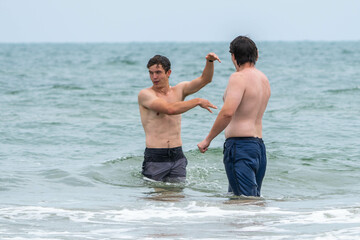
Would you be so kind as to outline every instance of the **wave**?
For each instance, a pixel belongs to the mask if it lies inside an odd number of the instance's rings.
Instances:
[[[140,171],[141,169],[141,162],[142,158],[139,156],[128,156],[106,161],[104,163],[89,167],[83,175],[89,178],[98,183],[116,186],[127,187],[136,187],[143,186],[143,182]]]
[[[224,239],[242,236],[248,239],[264,239],[267,235],[271,239],[328,239],[356,239],[359,231],[360,217],[358,213],[359,206],[331,208],[311,209],[305,208],[298,211],[266,206],[246,206],[240,207],[236,205],[190,202],[184,205],[173,204],[159,205],[146,204],[137,208],[126,206],[114,209],[97,210],[91,209],[78,209],[35,206],[16,206],[0,208],[0,219],[3,223],[0,235],[5,236],[27,236],[26,239],[39,239],[39,237],[49,239],[77,239],[81,234],[82,238],[94,239],[117,238],[121,236],[127,239],[137,239],[142,238],[155,239],[161,235],[175,234],[182,238],[218,238],[218,233]],[[188,230],[182,233],[183,228]],[[36,230],[32,227],[36,226]]]
[[[26,91],[23,90],[15,90],[11,91],[5,92],[5,94],[10,95],[17,95],[22,93]]]
[[[51,87],[54,89],[70,90],[85,90],[85,88],[77,86],[78,85],[70,84],[55,84]]]
[[[357,87],[350,88],[338,89],[334,89],[328,90],[325,92],[329,93],[333,93],[335,94],[342,93],[349,93],[356,92],[360,91],[360,86],[355,86]]]
[[[15,188],[19,188],[26,184],[26,180],[20,176],[16,176],[12,175],[13,176],[7,176],[3,174],[2,178],[1,176],[0,179],[0,192],[3,191],[8,191],[11,189]]]
[[[89,178],[98,183],[125,187],[143,187],[145,186],[167,188],[178,187],[183,187],[202,192],[206,192],[216,194],[223,193],[227,186],[226,181],[225,171],[223,167],[222,161],[219,161],[219,157],[222,153],[222,149],[209,149],[209,154],[205,155],[198,153],[198,151],[192,150],[184,153],[186,154],[188,160],[187,173],[187,179],[185,184],[155,182],[147,181],[141,173],[142,168],[143,156],[127,156],[105,161],[104,163],[93,166],[90,167],[85,175]]]
[[[48,170],[44,170],[38,173],[38,175],[46,179],[47,181],[59,183],[74,187],[93,187],[94,185],[87,178],[83,178],[81,175],[75,174],[70,173],[70,172],[59,169],[50,169]]]
[[[122,57],[115,57],[108,59],[106,63],[109,65],[116,65],[118,64],[130,66],[137,65],[138,63],[137,61],[129,60],[130,59],[125,59]]]
[[[348,49],[344,49],[340,52],[345,55],[350,55],[354,53],[356,53],[356,51],[353,51]]]

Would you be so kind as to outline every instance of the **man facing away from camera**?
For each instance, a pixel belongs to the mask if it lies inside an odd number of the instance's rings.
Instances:
[[[201,76],[191,81],[187,81],[181,82],[175,86],[170,86],[169,82],[169,78],[171,74],[171,63],[165,56],[157,55],[150,59],[147,65],[152,83],[151,87],[141,90],[138,95],[138,101],[142,123],[146,137],[146,148],[144,154],[144,160],[142,170],[142,174],[147,178],[158,181],[177,182],[183,182],[186,178],[186,172],[187,160],[182,150],[181,129],[181,114],[197,106],[199,106],[211,112],[211,108],[217,108],[206,99],[196,98],[185,101],[186,97],[198,91],[212,81],[214,70],[214,60],[220,60],[215,53],[209,53],[206,57],[206,64]]]
[[[224,104],[219,113],[207,137],[201,142],[198,145],[200,152],[204,153],[208,148],[212,140],[225,129],[224,158],[224,164],[229,183],[229,191],[236,195],[253,196],[260,196],[261,185],[265,174],[267,161],[265,145],[262,139],[262,119],[271,94],[270,85],[267,77],[260,71],[255,68],[255,64],[258,58],[258,51],[254,42],[250,39],[243,36],[239,36],[232,41],[230,45],[231,58],[236,70],[230,77],[224,96]]]

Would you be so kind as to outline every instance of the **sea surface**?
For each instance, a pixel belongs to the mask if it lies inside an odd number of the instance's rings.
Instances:
[[[230,57],[228,43],[158,43],[39,44],[0,44],[0,240],[52,240],[173,239],[318,239],[360,239],[360,42],[258,42],[259,58],[256,66],[268,76],[273,91],[263,122],[263,138],[267,148],[268,164],[260,198],[237,198],[227,194],[227,180],[222,161],[223,132],[213,141],[208,152],[200,154],[196,146],[208,133],[222,105],[222,96],[230,75],[234,70]],[[215,74],[211,83],[188,99],[197,97],[206,98],[220,108],[212,114],[198,106],[182,115],[182,130],[183,148],[188,159],[188,176],[185,184],[154,183],[144,180],[141,174],[145,137],[140,120],[137,98],[138,91],[151,85],[146,65],[149,58],[157,54],[166,55],[172,62],[171,86],[201,76],[207,52],[216,52],[223,62],[215,64]]]

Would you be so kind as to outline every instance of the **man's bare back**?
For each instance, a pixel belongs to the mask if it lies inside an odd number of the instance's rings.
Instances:
[[[257,137],[262,138],[262,120],[270,95],[270,85],[266,76],[254,67],[247,67],[233,74],[230,78],[228,87],[223,99],[226,99],[228,92],[229,98],[234,97],[230,95],[233,94],[239,95],[242,91],[242,98],[230,122],[225,130],[225,138],[234,137]],[[238,102],[240,97],[238,96]]]
[[[237,71],[231,75],[229,81],[224,97],[224,104],[219,113],[209,133],[203,141],[198,144],[199,151],[203,153],[207,151],[212,140],[225,129],[224,158],[223,160],[229,183],[229,190],[236,195],[255,196],[260,196],[262,181],[265,175],[267,161],[266,154],[266,148],[262,138],[262,119],[271,94],[269,81],[265,75],[254,67],[258,57],[258,53],[256,45],[252,40],[244,36],[239,36],[230,43],[230,47],[231,59]]]
[[[253,64],[245,63],[241,67],[237,67],[237,71],[230,76],[228,85],[224,95],[224,104],[208,136],[200,143],[198,145],[200,151],[205,152],[213,139],[221,132],[225,129],[225,138],[234,137],[262,137],[262,118],[266,108],[271,93],[268,79],[261,71],[257,70]]]

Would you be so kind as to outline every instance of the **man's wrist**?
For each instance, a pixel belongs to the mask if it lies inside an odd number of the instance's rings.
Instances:
[[[198,107],[201,103],[201,98],[196,98],[196,104]]]
[[[208,60],[208,62],[215,62],[212,60]]]

